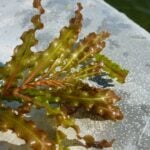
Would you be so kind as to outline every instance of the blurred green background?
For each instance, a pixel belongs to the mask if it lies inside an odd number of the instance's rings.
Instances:
[[[108,3],[120,11],[125,13],[128,17],[135,21],[136,23],[140,25],[148,31],[150,32],[150,0],[104,0]]]

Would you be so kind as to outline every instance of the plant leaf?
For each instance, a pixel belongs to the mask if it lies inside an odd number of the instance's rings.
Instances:
[[[104,64],[103,69],[104,71],[108,73],[109,76],[113,78],[117,78],[117,81],[121,83],[124,83],[125,81],[126,76],[128,75],[128,71],[126,69],[122,69],[120,66],[109,59],[105,56],[100,54],[97,54],[96,57],[97,61],[99,61],[103,63]]]
[[[40,14],[38,15],[33,16],[31,20],[34,25],[34,28],[32,29],[30,29],[22,34],[21,38],[22,42],[22,44],[17,46],[14,50],[14,53],[11,60],[8,62],[6,64],[0,71],[1,74],[5,74],[4,75],[6,81],[5,86],[5,91],[14,84],[18,84],[15,82],[17,82],[16,78],[24,76],[24,69],[25,71],[28,67],[32,67],[33,63],[34,64],[37,57],[39,53],[33,54],[35,53],[31,51],[31,47],[37,44],[38,41],[37,40],[35,36],[35,32],[40,29],[43,28],[43,25],[40,19],[40,17],[44,12],[44,11],[40,3],[41,0],[34,0],[33,5],[34,7],[38,9]]]
[[[61,100],[60,101],[63,105],[64,106],[66,105],[68,109],[72,107],[76,107],[78,108],[82,106],[88,111],[93,111],[100,116],[105,119],[115,120],[119,120],[123,118],[123,116],[119,108],[120,107],[114,106],[114,104],[121,99],[115,94],[115,92],[109,89],[95,88],[90,87],[87,85],[80,82],[75,85],[75,86],[64,89],[61,89],[51,94],[55,96],[57,96],[56,95],[60,97]]]
[[[48,137],[44,131],[38,129],[36,125],[31,121],[27,121],[22,117],[18,115],[14,114],[18,112],[15,112],[15,111],[1,106],[0,109],[0,129],[6,131],[4,130],[11,129],[16,133],[18,137],[25,139],[28,144],[33,148],[37,150],[50,150],[52,145],[52,141],[49,140]]]
[[[31,81],[34,77],[43,73],[45,69],[49,68],[47,74],[48,75],[53,72],[56,66],[56,65],[60,65],[61,61],[63,61],[64,57],[65,57],[70,53],[73,46],[78,37],[78,35],[81,29],[82,25],[82,15],[80,12],[82,8],[81,4],[79,2],[78,5],[78,10],[76,10],[75,15],[75,17],[70,20],[70,23],[68,27],[63,27],[60,32],[60,36],[50,43],[50,44],[47,49],[40,53],[40,57],[37,59],[34,67],[31,71],[31,75],[30,73],[29,76],[26,80],[25,83],[27,83]]]

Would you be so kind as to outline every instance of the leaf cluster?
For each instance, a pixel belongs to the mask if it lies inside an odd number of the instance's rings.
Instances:
[[[105,39],[109,36],[109,32],[91,33],[86,37],[78,42],[77,41],[82,25],[82,15],[81,13],[82,7],[80,3],[77,4],[78,8],[75,12],[75,16],[70,20],[69,25],[62,28],[60,32],[60,36],[56,38],[49,44],[47,48],[42,51],[34,52],[30,49],[38,43],[35,35],[36,31],[43,28],[43,24],[41,21],[41,15],[45,12],[41,4],[41,0],[34,0],[33,4],[34,8],[38,9],[39,13],[33,16],[31,20],[34,26],[34,27],[23,33],[21,37],[22,43],[21,45],[16,46],[11,60],[1,67],[0,68],[0,79],[1,83],[0,88],[0,130],[5,131],[8,129],[12,129],[19,137],[24,139],[34,150],[55,150],[57,144],[60,150],[66,150],[70,147],[63,142],[68,138],[63,132],[58,129],[59,125],[66,128],[71,127],[76,131],[78,139],[76,139],[76,144],[85,147],[93,147],[100,148],[112,146],[113,141],[109,142],[105,140],[101,141],[96,141],[92,136],[88,135],[81,138],[79,128],[76,124],[72,114],[76,112],[80,109],[84,110],[84,113],[91,113],[99,116],[105,120],[111,120],[115,121],[123,118],[123,115],[118,106],[115,105],[120,99],[112,89],[108,88],[92,87],[82,80],[106,73],[109,77],[114,78],[120,83],[124,83],[128,71],[120,68],[120,66],[113,62],[105,56],[101,54],[102,51],[105,46]],[[47,116],[55,120],[55,124],[53,128],[55,130],[55,134],[49,138],[49,135],[44,131],[38,128],[36,124],[31,120],[27,120],[25,116],[33,109],[32,108],[41,109],[39,108],[44,108]],[[11,101],[18,101],[21,105],[15,109],[4,105],[4,100]],[[79,142],[82,138],[86,142],[84,143]],[[50,123],[49,126],[53,126]]]

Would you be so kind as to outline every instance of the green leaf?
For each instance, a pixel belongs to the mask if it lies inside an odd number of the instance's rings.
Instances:
[[[67,58],[67,62],[65,66],[64,65],[63,70],[69,70],[73,67],[75,67],[79,65],[77,64],[81,64],[86,62],[90,60],[88,59],[91,58],[97,53],[100,52],[104,48],[105,44],[104,40],[109,36],[109,33],[107,32],[101,32],[100,34],[92,33],[90,33],[87,37],[83,39],[77,44],[77,48],[74,51],[70,56],[70,57]]]
[[[47,77],[50,73],[54,73],[55,70],[54,70],[56,66],[61,65],[61,64],[65,57],[71,53],[71,50],[77,39],[82,26],[82,15],[80,12],[82,8],[81,4],[79,2],[78,5],[78,10],[76,10],[75,15],[75,17],[70,20],[70,23],[68,27],[63,27],[60,32],[60,36],[50,43],[47,49],[40,53],[40,57],[37,59],[34,67],[25,82],[26,83],[30,82],[32,79],[38,75],[43,74],[45,70],[45,69],[49,68],[46,74]]]
[[[102,62],[104,66],[103,65],[103,70],[107,73],[108,73],[109,76],[113,78],[116,78],[118,82],[123,83],[125,82],[125,79],[128,74],[128,70],[124,69],[123,69],[117,64],[112,61],[105,56],[100,54],[97,54],[96,56],[96,60]]]
[[[60,101],[64,106],[66,105],[68,109],[72,107],[76,107],[78,108],[82,106],[87,110],[85,111],[92,111],[99,115],[103,118],[106,119],[115,120],[119,120],[123,118],[123,116],[119,108],[120,107],[114,106],[114,104],[121,99],[117,96],[114,91],[110,90],[111,89],[94,88],[87,86],[89,85],[84,84],[81,82],[80,82],[78,83],[72,87],[69,87],[65,89],[61,89],[51,94],[55,96],[57,96],[56,95],[60,97],[61,100]]]
[[[52,145],[52,141],[49,140],[48,137],[44,131],[38,129],[36,125],[31,121],[27,121],[21,116],[17,115],[17,111],[6,108],[1,106],[0,109],[0,130],[2,130],[4,131],[8,129],[12,129],[16,133],[18,137],[23,138],[27,143],[28,144],[33,148],[37,150],[50,150]]]
[[[38,9],[40,14],[38,15],[33,16],[31,21],[34,25],[34,28],[27,31],[23,33],[21,37],[22,43],[21,45],[16,46],[15,50],[14,48],[14,53],[11,60],[8,62],[7,62],[5,66],[0,69],[0,73],[4,75],[6,81],[5,86],[5,91],[10,87],[15,84],[17,84],[17,78],[21,76],[22,78],[24,75],[24,71],[28,69],[28,67],[32,67],[39,54],[40,53],[33,54],[35,53],[31,51],[31,47],[36,45],[38,41],[37,40],[35,36],[36,31],[42,28],[43,28],[43,24],[41,22],[40,17],[44,12],[40,3],[40,0],[34,0],[34,7]]]

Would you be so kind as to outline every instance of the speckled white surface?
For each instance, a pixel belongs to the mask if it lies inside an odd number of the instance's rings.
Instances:
[[[130,20],[125,15],[120,13],[101,0],[80,0],[83,5],[84,23],[82,32],[80,37],[82,37],[93,31],[98,32],[102,30],[106,30],[110,32],[111,36],[108,40],[104,53],[130,71],[125,84],[123,85],[116,84],[118,94],[121,95],[122,99],[120,105],[125,115],[124,120],[116,123],[95,121],[88,119],[80,119],[76,121],[80,124],[82,130],[82,134],[86,134],[90,133],[94,134],[95,138],[100,139],[105,138],[110,139],[115,138],[116,140],[113,146],[112,150],[149,150],[150,148],[150,83],[150,34]],[[37,11],[33,11],[32,6],[32,2],[27,0],[11,0],[11,2],[7,0],[1,0],[0,7],[0,56],[0,62],[4,63],[9,60],[15,46],[20,43],[19,37],[23,31],[32,26],[30,22],[30,17]],[[45,30],[39,31],[37,35],[40,41],[35,49],[39,50],[47,46],[49,41],[53,39],[53,37],[58,36],[60,28],[68,24],[69,18],[73,15],[77,0],[43,0],[43,5],[46,11],[42,18],[45,23]],[[5,150],[2,143],[0,145],[0,150]],[[6,137],[1,134],[0,140]],[[12,135],[10,138],[9,142],[11,142]],[[17,143],[19,142],[15,139]]]

